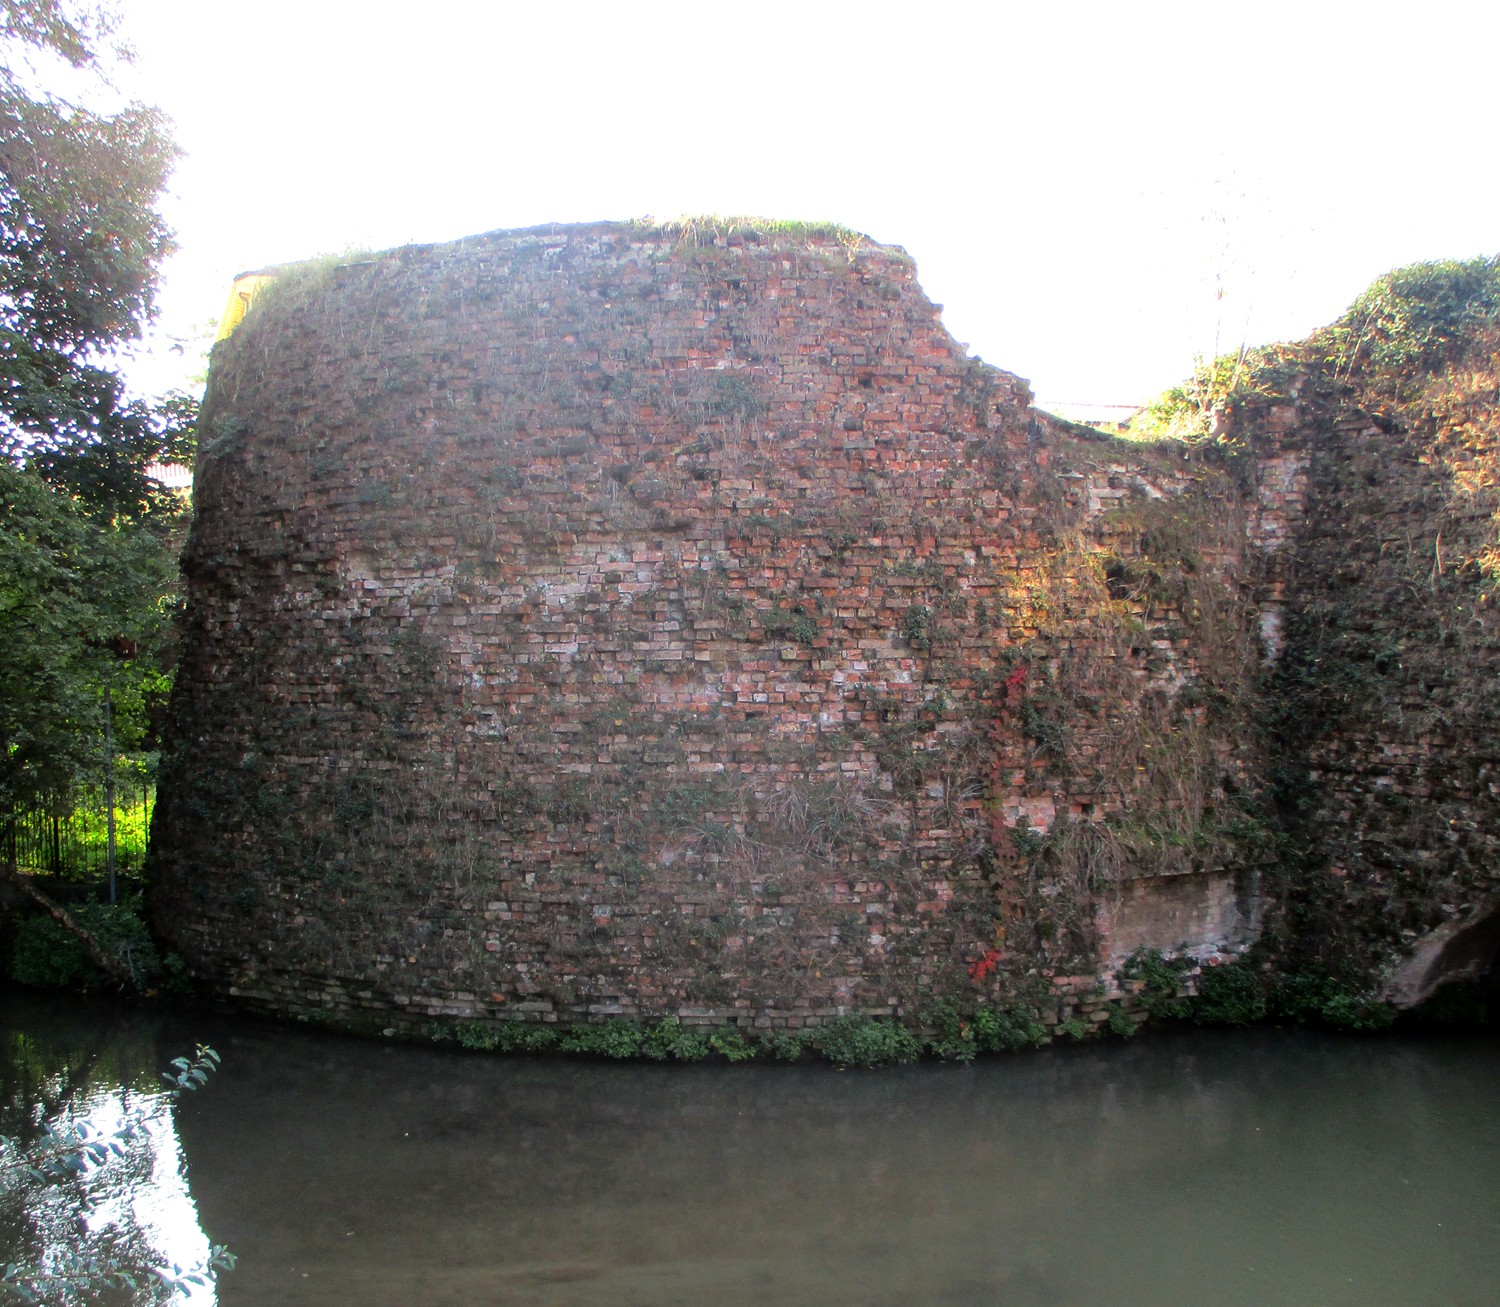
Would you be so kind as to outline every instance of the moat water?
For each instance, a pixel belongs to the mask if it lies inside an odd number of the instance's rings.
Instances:
[[[238,1267],[182,1302],[350,1307],[597,1307],[744,1306],[1249,1307],[1488,1307],[1500,1300],[1500,1039],[1343,1038],[1285,1031],[1185,1031],[977,1063],[843,1074],[824,1065],[683,1067],[521,1059],[367,1042],[224,1018],[50,1000],[0,993],[0,1071],[6,1131],[14,1134],[42,1098],[54,1109],[92,1112],[99,1124],[135,1112],[147,1123],[120,1159],[83,1178],[95,1207],[81,1228],[67,1213],[76,1195],[53,1188],[30,1225],[0,1224],[0,1262],[14,1257],[18,1241],[88,1243],[106,1224],[127,1230],[137,1257],[188,1264],[223,1242],[239,1256]],[[206,1088],[173,1106],[157,1094],[158,1070],[202,1041],[215,1046],[224,1065]]]

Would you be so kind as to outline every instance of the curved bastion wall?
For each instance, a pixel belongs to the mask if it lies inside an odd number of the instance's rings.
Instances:
[[[1250,818],[1265,762],[1253,696],[1279,620],[1281,549],[1300,503],[1296,449],[1267,452],[1267,479],[1198,450],[1116,442],[1035,412],[1023,380],[965,357],[923,295],[905,253],[839,233],[669,230],[602,225],[499,233],[283,273],[213,358],[187,553],[187,617],[153,842],[154,920],[209,989],[259,1008],[376,1024],[632,1016],[797,1027],[850,1011],[918,1019],[936,1003],[984,1001],[1103,1021],[1122,960],[1141,947],[1234,952],[1259,929],[1261,838]]]

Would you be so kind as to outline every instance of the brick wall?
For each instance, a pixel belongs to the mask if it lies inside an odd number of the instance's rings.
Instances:
[[[793,1028],[849,1010],[914,1018],[937,998],[1027,1004],[1058,1019],[1112,997],[1122,944],[1234,950],[1252,936],[1260,847],[1252,814],[1265,764],[1258,704],[1264,626],[1280,621],[1277,558],[1305,492],[1293,453],[1258,480],[1206,453],[1114,442],[1032,411],[1024,381],[964,357],[898,249],[816,235],[673,233],[604,225],[496,234],[285,275],[213,358],[187,554],[188,615],[154,838],[155,920],[211,988],[256,1007],[383,1023],[634,1015]]]
[[[1311,349],[1276,397],[1248,404],[1232,420],[1234,430],[1261,445],[1257,466],[1295,508],[1270,545],[1268,601],[1279,653],[1264,716],[1277,771],[1272,801],[1292,856],[1274,893],[1292,911],[1283,926],[1294,949],[1332,970],[1372,976],[1390,999],[1406,1005],[1427,996],[1443,979],[1492,967],[1500,940],[1494,929],[1500,897],[1500,624],[1493,602],[1497,511],[1500,506],[1500,420],[1497,416],[1497,333],[1476,330],[1448,362],[1405,369],[1395,391],[1388,375],[1346,378]]]

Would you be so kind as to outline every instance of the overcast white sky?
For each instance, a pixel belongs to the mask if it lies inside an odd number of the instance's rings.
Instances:
[[[1074,3],[839,3],[671,4],[335,0],[129,0],[126,34],[139,51],[130,89],[172,115],[184,154],[166,208],[182,249],[165,271],[162,329],[179,336],[217,316],[237,270],[344,249],[442,240],[502,227],[703,211],[836,220],[908,250],[951,332],[987,361],[1030,378],[1042,402],[1136,402],[1185,376],[1197,352],[1299,336],[1336,316],[1375,275],[1406,262],[1500,251],[1495,53],[1500,47],[1500,7],[1490,3]],[[135,373],[143,389],[174,380],[173,364],[162,360]]]

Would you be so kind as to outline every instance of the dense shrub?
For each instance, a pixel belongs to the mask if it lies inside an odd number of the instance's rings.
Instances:
[[[1463,337],[1500,317],[1500,257],[1415,263],[1380,276],[1363,292],[1331,332],[1340,346],[1341,362],[1346,370],[1368,363],[1378,369],[1405,370],[1434,366],[1448,356]]]
[[[893,1021],[853,1015],[834,1019],[813,1032],[810,1038],[811,1046],[826,1059],[841,1067],[877,1067],[915,1062],[921,1056],[922,1043],[914,1033]]]
[[[1273,1008],[1277,1015],[1299,1023],[1324,1025],[1337,1029],[1351,1031],[1377,1031],[1388,1027],[1395,1021],[1396,1011],[1372,995],[1323,972],[1308,970],[1291,974],[1281,979],[1272,997]]]
[[[684,1027],[674,1018],[665,1018],[645,1030],[640,1047],[641,1055],[654,1060],[663,1061],[668,1059],[687,1062],[703,1060],[710,1050],[709,1035],[702,1031]]]
[[[1198,982],[1198,994],[1191,1006],[1191,1017],[1197,1024],[1242,1026],[1254,1024],[1265,1019],[1268,1013],[1268,1002],[1259,974],[1251,963],[1243,958],[1233,962],[1205,968]]]
[[[973,1029],[976,1042],[981,1051],[1010,1052],[1041,1047],[1049,1041],[1048,1029],[1032,1016],[982,1006],[974,1017]]]
[[[82,942],[49,915],[40,913],[22,918],[17,925],[13,942],[10,975],[15,982],[32,987],[90,989],[110,982],[90,957]],[[71,915],[104,949],[118,957],[129,972],[137,989],[148,986],[162,975],[163,965],[141,913],[139,897],[113,904],[86,904],[71,908]]]

